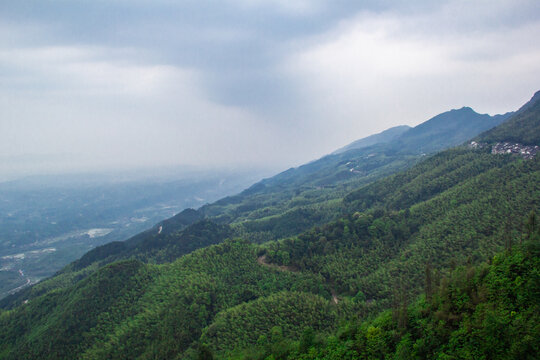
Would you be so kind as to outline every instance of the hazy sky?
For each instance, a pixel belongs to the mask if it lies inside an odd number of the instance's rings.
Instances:
[[[479,112],[493,114],[515,110],[540,89],[540,0],[443,1],[235,0],[208,1],[136,0],[80,0],[50,1],[0,0],[0,171],[4,176],[13,173],[179,164],[211,166],[264,164],[285,168],[315,159],[352,141],[398,124],[414,125],[451,108],[470,106]]]

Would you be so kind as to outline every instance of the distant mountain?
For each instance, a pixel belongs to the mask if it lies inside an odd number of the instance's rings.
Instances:
[[[448,111],[438,115],[423,123],[407,131],[388,145],[389,148],[402,153],[415,153],[417,152],[430,153],[461,144],[475,136],[502,123],[515,113],[511,112],[501,115],[492,116],[485,114],[479,114],[469,107],[464,107],[460,109]]]
[[[382,151],[396,151],[402,153],[430,153],[461,144],[475,136],[502,123],[516,112],[511,112],[501,115],[491,116],[487,114],[479,114],[469,107],[451,110],[440,114],[412,128],[406,125],[397,126],[356,141],[335,151],[331,155],[341,154],[351,150],[365,149],[377,145]],[[525,104],[519,111],[523,111],[529,105]]]
[[[133,255],[135,249],[147,251],[151,242],[158,244],[166,254],[173,253],[179,256],[185,252],[194,250],[191,246],[178,246],[175,241],[180,231],[205,218],[217,223],[231,225],[241,234],[248,234],[253,242],[264,242],[298,234],[313,226],[329,222],[342,214],[341,198],[350,192],[383,177],[410,167],[422,159],[426,152],[432,152],[461,144],[483,131],[499,124],[511,114],[491,116],[478,114],[468,107],[442,113],[415,127],[399,126],[376,135],[359,140],[357,144],[365,144],[379,139],[380,143],[331,154],[296,168],[292,168],[255,184],[240,193],[203,206],[197,210],[189,209],[159,223],[152,228],[129,239],[124,246],[108,245],[91,251],[85,258],[90,259],[108,262]],[[89,262],[77,263],[76,269],[80,269],[82,264],[89,266]],[[200,243],[208,245],[203,239]],[[163,255],[166,259],[172,255]],[[219,241],[213,238],[214,243]]]
[[[539,212],[540,157],[526,160],[510,155],[493,155],[487,149],[462,146],[430,156],[401,153],[380,145],[321,158],[326,179],[330,174],[332,159],[336,159],[337,172],[351,168],[354,181],[337,180],[321,190],[308,181],[295,180],[295,170],[305,175],[314,162],[262,182],[241,193],[179,216],[120,246],[120,253],[94,250],[56,276],[0,301],[0,352],[2,359],[129,359],[133,358],[162,359],[241,358],[261,359],[424,358],[505,358],[524,359],[538,353],[538,262],[540,231],[535,213]],[[404,171],[373,181],[381,172],[370,159],[378,157],[381,163],[413,159],[417,164]],[[275,235],[299,230],[315,220],[319,225],[279,240],[256,244],[264,233]],[[508,132],[516,132],[518,113],[509,120]],[[348,193],[344,184],[358,184],[367,182]],[[540,110],[532,106],[530,116],[537,116]],[[375,168],[362,168],[364,160]],[[437,134],[436,127],[424,134]]]
[[[296,168],[289,169],[271,178],[263,180],[237,195],[225,198],[215,203],[204,206],[199,210],[207,217],[228,223],[241,222],[242,226],[282,237],[292,235],[319,223],[323,223],[330,219],[316,212],[298,211],[299,208],[314,207],[321,202],[321,197],[326,202],[342,197],[345,193],[374,181],[382,177],[407,168],[419,161],[424,155],[462,144],[480,133],[498,125],[514,113],[493,116],[478,114],[468,107],[442,113],[415,127],[407,129],[403,127],[392,128],[389,134],[402,131],[401,135],[394,137],[389,135],[374,137],[382,142],[365,147],[336,152]],[[296,211],[294,214],[305,223],[293,232],[275,231],[283,226],[278,217],[286,213],[287,220],[282,220],[290,223],[291,214],[286,211]],[[369,138],[359,140],[359,144],[365,144]],[[265,237],[269,240],[277,237]]]
[[[511,142],[520,143],[526,145],[540,145],[540,91],[538,91],[525,105],[521,107],[513,118],[509,121],[478,136],[476,140],[482,142],[492,143],[499,142]]]
[[[460,144],[490,127],[498,124],[511,114],[492,116],[478,114],[468,107],[443,113],[413,128],[403,126],[391,129],[376,136],[359,140],[360,145],[379,138],[380,143],[325,156],[302,166],[290,169],[270,178],[265,179],[236,195],[223,198],[213,203],[202,206],[198,210],[188,209],[123,242],[114,242],[95,248],[60,272],[53,282],[46,282],[27,291],[37,295],[62,278],[79,279],[73,275],[117,260],[135,257],[148,262],[165,262],[202,247],[221,242],[227,237],[240,236],[249,238],[252,242],[261,243],[299,234],[315,226],[330,222],[348,211],[342,202],[342,198],[351,192],[384,177],[408,168],[425,158],[425,152],[440,150]],[[211,223],[197,224],[204,219],[211,220]],[[212,223],[220,224],[219,228],[213,227]],[[212,231],[216,236],[207,236]],[[403,133],[396,137],[396,131]]]
[[[401,125],[399,126],[393,127],[376,134],[357,140],[337,150],[332,153],[334,155],[342,153],[351,150],[364,148],[370,146],[377,144],[387,143],[395,139],[411,128],[410,126],[406,125]]]
[[[349,162],[369,163],[369,158],[383,153],[386,157],[398,154],[407,154],[416,155],[420,153],[430,153],[461,144],[467,140],[486,130],[498,125],[510,117],[513,113],[509,113],[502,115],[491,116],[486,114],[479,114],[470,108],[463,108],[458,110],[453,110],[440,114],[413,128],[402,126],[388,129],[389,133],[384,132],[374,135],[375,139],[382,139],[378,143],[342,151],[356,142],[320,159],[301,166],[297,168],[292,168],[269,179],[264,180],[250,188],[247,192],[251,193],[258,192],[271,186],[280,186],[284,182],[300,185],[314,183],[321,185],[328,185],[329,173],[334,177],[329,183],[334,184],[354,176],[354,172],[350,167],[346,170],[353,174],[345,175],[338,171],[341,164]],[[357,141],[360,145],[372,141],[372,136]],[[339,174],[343,177],[339,180],[335,174]]]

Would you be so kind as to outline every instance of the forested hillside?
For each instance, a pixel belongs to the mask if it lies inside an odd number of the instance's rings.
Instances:
[[[201,238],[184,247],[185,240],[175,241],[186,237],[180,234],[185,228],[205,218],[217,223],[230,225],[234,234],[258,243],[299,234],[316,225],[322,225],[336,219],[348,211],[342,204],[342,198],[351,191],[383,177],[410,167],[425,157],[425,151],[435,151],[460,144],[483,131],[496,125],[512,114],[492,116],[476,114],[470,107],[443,113],[413,128],[398,127],[379,134],[374,141],[372,136],[365,139],[364,145],[351,144],[351,150],[327,156],[297,168],[288,170],[271,178],[263,180],[237,195],[225,198],[196,210],[188,209],[142,233],[122,243],[113,243],[95,249],[74,265],[75,271],[95,261],[102,264],[140,253],[143,260],[149,258],[147,251],[150,247],[161,248],[170,247],[176,250],[161,250],[162,253],[171,253],[178,256],[200,247],[224,240],[227,236],[213,236],[211,240]],[[152,256],[152,261],[172,260],[171,256]],[[71,271],[70,266],[62,272]],[[198,225],[196,231],[202,227]]]
[[[329,292],[320,276],[277,271],[258,265],[256,258],[256,246],[245,241],[236,240],[199,250],[167,265],[147,265],[135,260],[119,261],[104,267],[76,285],[66,289],[52,291],[0,315],[0,357],[5,359],[104,358],[158,358],[169,359],[182,354],[196,343],[205,327],[211,324],[216,314],[245,302],[279,293],[286,290],[298,292],[302,300],[315,301],[310,309],[318,309],[318,304],[323,301],[320,297],[301,294],[318,294],[328,297]],[[323,317],[312,321],[301,319],[301,312],[297,320],[302,324],[318,328],[333,323]],[[284,297],[275,296],[264,301],[266,306],[282,306],[280,300]],[[332,309],[328,308],[328,317],[332,318]],[[296,316],[294,311],[289,315]]]
[[[506,235],[514,237],[520,233],[525,214],[540,207],[540,162],[536,159],[532,161],[517,161],[508,156],[496,156],[464,150],[450,150],[431,158],[408,171],[373,184],[347,196],[346,202],[353,212],[335,222],[316,228],[296,237],[266,244],[268,259],[274,263],[294,266],[305,272],[320,273],[341,294],[362,299],[371,306],[387,307],[390,303],[396,286],[403,286],[409,294],[414,295],[423,276],[422,270],[428,260],[441,271],[468,261],[477,262],[488,258],[503,247]]]
[[[363,358],[367,359],[534,358],[538,356],[540,284],[538,262],[540,236],[536,214],[540,213],[540,158],[525,160],[516,155],[493,155],[487,147],[474,149],[463,146],[429,156],[409,169],[375,181],[369,181],[346,193],[334,193],[317,199],[325,216],[317,226],[310,226],[310,207],[288,208],[289,195],[279,196],[279,185],[292,183],[299,171],[308,178],[312,164],[281,175],[199,211],[190,210],[168,221],[179,225],[182,230],[167,230],[167,222],[127,243],[113,243],[89,253],[52,278],[4,300],[0,314],[0,357],[7,359],[172,359],[223,358],[272,359]],[[249,228],[258,221],[270,221],[273,216],[281,217],[280,227]],[[540,111],[532,104],[525,125],[540,123]],[[265,218],[259,213],[269,207],[286,211]],[[279,240],[263,241],[262,231],[275,232],[270,238]],[[283,185],[284,194],[293,189]]]
[[[482,359],[537,359],[540,352],[540,235],[537,228],[535,233],[529,234],[523,245],[516,246],[498,254],[485,263],[475,266],[468,264],[457,268],[442,278],[427,265],[425,272],[425,290],[421,296],[410,301],[399,297],[392,309],[385,311],[368,321],[348,321],[330,336],[324,336],[306,325],[301,335],[286,339],[276,336],[266,344],[257,344],[232,353],[232,358],[243,359],[263,359],[267,358],[284,359]],[[273,334],[279,331],[274,329]]]
[[[411,303],[424,289],[426,266],[432,267],[434,279],[455,266],[472,264],[488,259],[513,241],[518,244],[527,235],[529,219],[519,215],[539,206],[540,165],[538,161],[515,160],[508,156],[496,156],[464,150],[453,150],[432,159],[439,162],[461,156],[475,159],[479,166],[485,160],[489,170],[444,190],[427,200],[420,200],[406,210],[381,210],[375,207],[360,215],[356,213],[293,239],[265,244],[261,247],[244,241],[230,241],[193,252],[170,264],[146,265],[135,260],[116,262],[102,268],[74,286],[50,291],[0,315],[2,353],[4,358],[22,359],[63,357],[75,353],[77,358],[147,358],[196,357],[199,352],[213,353],[219,358],[243,348],[257,346],[270,350],[289,349],[287,339],[299,339],[308,328],[318,333],[334,333],[342,320],[369,317],[382,310]],[[517,202],[524,202],[515,211],[514,224],[501,221],[498,216],[506,210],[503,173],[521,173],[508,187]],[[502,180],[480,194],[487,202],[477,203],[476,193],[499,176]],[[380,315],[374,326],[381,326],[377,321],[386,321],[383,330],[396,324],[391,315]],[[266,261],[289,264],[281,269],[256,262],[266,252]],[[510,225],[512,236],[511,240],[502,235]],[[492,208],[487,212],[471,214],[483,207]],[[326,347],[344,345],[329,343],[321,351],[327,351]],[[457,192],[464,195],[452,203]],[[337,305],[331,298],[336,295]]]
[[[350,150],[342,153],[326,156],[318,160],[296,168],[288,170],[271,178],[262,181],[236,196],[228,197],[208,206],[203,206],[200,210],[203,214],[216,220],[232,223],[239,223],[249,231],[263,234],[263,239],[273,239],[294,234],[279,230],[281,223],[295,216],[306,219],[306,224],[302,227],[302,231],[314,225],[325,223],[330,219],[325,213],[335,212],[336,208],[331,200],[341,199],[349,191],[411,166],[428,154],[461,144],[476,135],[499,124],[510,117],[512,113],[494,116],[478,114],[468,107],[442,113],[399,135],[373,145]],[[284,224],[287,229],[291,224]]]

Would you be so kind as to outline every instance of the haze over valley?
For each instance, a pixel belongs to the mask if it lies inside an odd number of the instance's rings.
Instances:
[[[152,169],[151,174],[146,170],[138,174],[132,172],[89,174],[69,174],[36,176],[0,183],[0,296],[4,296],[20,288],[52,275],[66,265],[96,246],[115,240],[124,240],[189,207],[196,207],[240,191],[261,177],[265,172],[259,169],[229,171],[221,170],[205,171],[183,168],[173,170],[169,169]]]

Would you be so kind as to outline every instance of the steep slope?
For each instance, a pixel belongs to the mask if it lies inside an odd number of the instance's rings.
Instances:
[[[256,246],[243,241],[228,241],[221,244],[198,250],[170,264],[157,266],[145,265],[134,260],[117,262],[104,267],[76,285],[64,290],[57,290],[32,300],[14,310],[0,314],[0,357],[4,359],[53,359],[57,358],[88,359],[147,358],[170,359],[187,351],[199,337],[204,329],[219,312],[236,306],[244,302],[279,293],[285,290],[329,296],[319,276],[307,275],[276,271],[259,265],[256,260]],[[312,299],[318,304],[322,298],[312,295]]]
[[[496,255],[490,262],[475,266],[469,265],[455,269],[449,276],[438,280],[428,267],[425,272],[432,277],[426,281],[431,287],[409,307],[406,302],[398,303],[392,310],[383,312],[374,319],[363,323],[352,321],[335,332],[333,336],[316,336],[312,329],[308,329],[300,336],[293,337],[286,341],[273,342],[271,346],[253,345],[241,352],[237,351],[237,358],[263,359],[267,358],[296,359],[435,359],[443,358],[462,359],[536,359],[540,351],[540,344],[538,340],[540,317],[540,233],[537,227],[535,236],[530,236],[525,244]]]
[[[509,155],[492,155],[485,149],[472,150],[464,147],[439,153],[408,170],[359,189],[345,197],[343,210],[347,213],[337,220],[285,240],[268,242],[260,246],[241,240],[231,240],[194,251],[169,264],[152,265],[133,260],[116,262],[100,268],[73,285],[67,282],[61,287],[42,288],[41,293],[9,303],[12,309],[0,313],[0,357],[9,359],[72,357],[82,359],[133,358],[192,358],[213,352],[221,358],[238,348],[257,346],[270,350],[282,348],[285,338],[302,336],[305,346],[314,340],[305,326],[324,333],[330,332],[344,319],[364,319],[388,308],[402,309],[423,290],[428,266],[437,274],[444,274],[459,265],[477,264],[535,232],[535,221],[527,220],[529,212],[540,210],[540,159],[525,160]],[[133,257],[148,253],[151,259],[157,259],[167,247],[148,241],[148,249],[131,253]],[[357,339],[387,346],[373,331],[380,332],[388,328],[371,330],[369,326]],[[438,313],[447,308],[447,304],[434,302],[434,315],[453,319],[453,313]],[[186,246],[196,239],[187,237],[193,224],[177,235],[186,237]],[[517,311],[526,313],[532,304],[527,299]],[[431,335],[414,333],[410,336],[417,342]],[[201,241],[210,235],[205,231],[211,223],[200,228]],[[402,330],[406,322],[397,314],[398,323]],[[69,275],[77,277],[89,268],[84,268]],[[384,313],[381,318],[389,325],[393,324]],[[507,286],[517,286],[515,275]],[[396,343],[388,343],[388,352],[396,347]],[[256,258],[266,254],[262,265]],[[533,336],[529,327],[522,334]],[[368,325],[376,329],[380,321]],[[513,273],[515,268],[509,264],[507,268]],[[268,264],[288,266],[279,268]],[[103,297],[91,295],[105,293]]]
[[[496,156],[464,150],[451,150],[435,156],[403,174],[399,174],[366,187],[348,196],[346,200],[352,210],[358,211],[339,220],[296,237],[267,245],[267,258],[270,262],[292,266],[304,271],[322,274],[338,293],[347,296],[359,296],[384,308],[390,304],[393,289],[400,284],[412,295],[421,287],[424,266],[428,260],[441,271],[445,271],[456,263],[484,260],[503,248],[507,236],[520,233],[523,221],[528,211],[540,209],[540,163],[538,159],[526,161],[516,160],[509,156]]]
[[[268,335],[275,339],[266,339],[276,341],[276,338],[295,338],[299,336],[304,328],[308,327],[321,332],[327,332],[334,329],[338,315],[335,307],[328,300],[316,295],[297,292],[281,292],[230,308],[218,314],[210,326],[205,329],[200,340],[217,352],[226,352],[236,348],[249,346],[257,342],[263,342]],[[268,323],[273,325],[269,335]]]
[[[411,166],[420,160],[427,149],[435,150],[457,145],[505,119],[509,114],[496,116],[480,115],[468,108],[443,113],[413,128],[407,129],[400,127],[390,129],[394,142],[387,135],[376,137],[382,142],[375,145],[327,156],[297,168],[288,170],[268,179],[263,180],[237,195],[225,198],[196,210],[188,209],[127,241],[125,247],[118,244],[104,246],[91,252],[87,259],[104,260],[104,256],[110,258],[106,262],[121,258],[127,254],[133,254],[132,248],[139,248],[140,243],[154,241],[164,246],[168,240],[174,247],[174,240],[184,228],[204,218],[209,218],[215,222],[232,225],[237,234],[248,237],[255,242],[261,242],[282,238],[300,233],[315,225],[320,225],[333,220],[343,213],[341,198],[354,189]],[[373,141],[369,137],[360,141]],[[396,137],[396,131],[403,133]]]
[[[413,128],[406,130],[399,137],[370,146],[329,155],[294,169],[290,169],[271,178],[264,180],[235,196],[228,197],[200,208],[199,212],[215,221],[236,224],[262,240],[270,240],[296,234],[312,226],[332,220],[332,216],[328,216],[329,212],[335,213],[339,206],[339,199],[352,190],[395,172],[408,168],[420,160],[425,153],[432,152],[458,145],[507,119],[511,114],[493,116],[476,114],[470,107],[443,113]],[[298,220],[299,226],[290,226],[292,217]]]
[[[539,90],[527,104],[523,106],[511,120],[478,136],[477,141],[489,143],[502,142],[509,142],[520,143],[526,145],[540,145],[540,92]]]
[[[122,242],[113,242],[93,249],[80,258],[64,268],[53,277],[22,290],[0,301],[0,307],[10,308],[21,304],[26,300],[35,298],[49,291],[66,288],[79,282],[104,266],[113,262],[125,259],[137,259],[147,263],[158,263],[171,262],[185,254],[204,247],[222,242],[231,236],[233,232],[229,226],[216,224],[206,220],[202,220],[177,233],[162,234],[147,234],[141,237],[140,241]]]
[[[58,286],[66,286],[83,278],[101,266],[117,260],[135,257],[144,261],[160,262],[167,261],[200,247],[220,242],[231,236],[241,236],[257,243],[296,235],[314,226],[331,222],[349,210],[340,201],[349,192],[391,174],[410,167],[422,159],[427,148],[441,147],[460,144],[467,139],[467,135],[474,136],[480,131],[499,122],[509,114],[493,117],[478,114],[467,108],[443,113],[414,128],[409,129],[393,141],[324,157],[318,160],[294,169],[290,169],[269,179],[265,179],[237,195],[225,198],[196,210],[189,209],[122,243],[118,242],[108,244],[92,250],[80,260],[62,270],[56,277],[1,302],[0,305],[8,306]],[[186,237],[181,232],[205,218],[220,224],[227,224],[231,227],[225,231],[215,229],[215,235],[207,238],[197,230],[207,225],[195,225],[194,231],[189,231]],[[193,232],[199,233],[192,239]],[[184,239],[190,239],[191,246]]]

